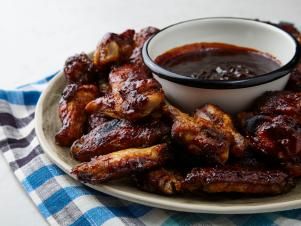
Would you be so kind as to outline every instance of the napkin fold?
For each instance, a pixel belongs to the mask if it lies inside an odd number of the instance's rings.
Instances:
[[[34,130],[34,116],[35,106],[42,91],[47,85],[47,84],[58,72],[54,74],[34,83],[19,87],[15,90],[0,90],[0,148],[11,169],[40,212],[50,225],[76,225],[80,226],[97,225],[211,225],[237,225],[241,226],[254,225],[301,225],[301,210],[295,210],[263,214],[225,215],[203,214],[197,214],[169,211],[145,206],[121,200],[91,189],[79,183],[67,175],[47,158],[40,146]]]

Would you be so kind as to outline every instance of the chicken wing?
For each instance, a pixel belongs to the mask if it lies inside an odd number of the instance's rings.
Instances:
[[[71,148],[71,152],[74,158],[80,161],[88,161],[92,158],[97,156],[124,149],[128,148],[143,147],[147,147],[161,142],[164,138],[170,132],[169,127],[160,121],[144,122],[130,122],[130,121],[114,119],[114,120],[105,123],[95,128],[87,134],[83,136],[79,139],[75,141]]]
[[[129,120],[138,120],[148,115],[160,106],[164,99],[164,94],[160,84],[149,75],[144,69],[139,66],[131,64],[126,64],[112,70],[109,76],[109,81],[112,92],[91,102],[86,106],[86,110],[91,113],[99,112],[113,118],[121,118]]]
[[[210,121],[221,131],[225,134],[228,134],[233,141],[230,148],[230,153],[234,155],[232,156],[239,157],[244,156],[244,152],[247,146],[247,142],[243,136],[236,130],[233,124],[231,117],[216,106],[211,104],[207,104],[200,108],[196,109],[195,114],[194,112],[194,117],[197,122],[199,119],[202,124],[204,119]]]
[[[128,61],[130,56],[131,56],[132,52],[135,47],[134,40],[133,40],[135,32],[134,30],[129,29],[120,34],[111,33],[107,33],[100,42],[97,47],[94,53],[93,61],[96,66],[101,70],[103,70],[108,67],[113,65],[123,63]]]
[[[277,170],[252,170],[241,168],[236,169],[226,168],[194,168],[186,177],[183,184],[183,188],[191,192],[223,193],[234,193],[257,194],[274,195],[287,192],[295,186],[295,183],[292,177],[281,171]]]
[[[267,92],[257,99],[254,107],[252,108],[254,113],[258,114],[269,115],[277,116],[278,115],[285,115],[290,116],[301,122],[301,92],[281,91],[274,91],[272,92]]]
[[[149,192],[163,194],[168,195],[172,195],[180,193],[183,191],[182,187],[183,179],[184,179],[183,175],[179,172],[175,170],[162,168],[158,168],[160,169],[157,169],[134,175],[133,178],[137,187],[141,189]]]
[[[140,172],[158,167],[160,167],[170,156],[168,149],[166,144],[159,144],[154,146],[145,148],[127,149],[115,152],[95,158],[88,162],[82,163],[73,168],[72,173],[76,175],[78,179],[84,182],[88,182],[93,184],[102,183],[114,179],[120,178],[127,175]]]
[[[244,112],[239,114],[239,117],[243,130],[250,141],[252,148],[270,157],[278,160],[282,166],[284,166],[289,173],[295,176],[301,176],[301,112],[300,114],[301,106],[301,93],[296,93],[288,91],[279,91],[275,92],[269,92],[265,94],[256,101],[253,112]]]
[[[295,176],[301,176],[301,125],[293,118],[289,116],[283,115],[273,116],[259,115],[255,115],[255,116],[248,118],[245,122],[244,128],[248,138],[250,139],[250,143],[253,148],[267,155],[280,161],[280,162],[288,171]]]
[[[182,112],[178,109],[168,104],[163,107],[163,111],[167,114],[173,119],[173,123],[171,131],[171,135],[173,139],[181,144],[183,144],[188,152],[193,155],[200,156],[211,161],[223,164],[228,160],[229,152],[231,141],[229,141],[228,136],[221,131],[216,128],[210,121],[200,118],[199,117],[197,121],[192,117]]]
[[[98,90],[97,86],[93,85],[81,85],[71,84],[67,85],[63,92],[63,94],[59,104],[59,116],[62,123],[62,127],[56,135],[55,137],[56,143],[62,146],[69,146],[77,139],[82,136],[87,117],[84,109],[87,103],[94,99],[98,96]]]
[[[83,84],[95,83],[97,79],[99,73],[95,66],[94,66],[92,61],[89,57],[89,56],[83,53],[81,53],[68,58],[65,63],[64,70],[64,74],[68,83]]]

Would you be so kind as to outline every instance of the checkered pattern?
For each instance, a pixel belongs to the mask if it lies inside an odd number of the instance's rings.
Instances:
[[[78,225],[82,226],[89,225],[247,225],[301,225],[301,210],[296,210],[265,214],[243,215],[222,215],[185,213],[169,211],[148,207],[114,198],[88,188],[82,185],[68,176],[52,163],[43,152],[35,135],[34,126],[34,115],[35,105],[40,95],[41,90],[47,85],[47,82],[55,75],[53,75],[38,82],[20,87],[18,89],[11,91],[0,90],[0,147],[4,156],[20,183],[38,208],[40,212],[51,225]]]

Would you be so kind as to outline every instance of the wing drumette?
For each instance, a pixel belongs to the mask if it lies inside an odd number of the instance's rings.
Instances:
[[[114,179],[120,178],[126,175],[137,173],[163,165],[166,160],[170,157],[166,144],[159,144],[154,146],[145,148],[127,149],[115,152],[92,159],[90,162],[82,163],[73,168],[72,173],[76,175],[78,179],[84,182],[88,182],[93,184],[102,183]]]
[[[97,69],[87,54],[81,53],[68,58],[65,63],[64,70],[64,74],[66,79],[69,84],[73,83],[78,84],[86,84],[95,83],[97,79],[97,77],[99,73]]]

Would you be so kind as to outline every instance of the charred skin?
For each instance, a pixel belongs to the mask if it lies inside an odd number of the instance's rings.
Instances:
[[[191,192],[223,193],[242,193],[246,194],[269,195],[274,195],[284,193],[288,191],[294,187],[295,183],[292,177],[285,173],[279,170],[252,170],[240,168],[236,169],[226,168],[195,168],[186,176],[183,187],[187,190]]]
[[[129,148],[142,147],[147,147],[161,142],[164,137],[168,134],[170,130],[165,124],[160,121],[144,122],[138,122],[134,123],[129,121],[115,119],[105,123],[95,128],[87,134],[83,136],[79,139],[75,141],[71,148],[71,152],[74,158],[80,161],[88,161],[92,158],[97,156],[107,154],[116,151]]]
[[[244,154],[245,150],[247,147],[247,141],[235,128],[231,118],[230,115],[224,112],[218,107],[214,105],[210,104],[206,104],[201,108],[196,109],[195,114],[194,112],[194,117],[196,121],[200,120],[201,124],[202,123],[204,119],[210,121],[221,131],[225,134],[228,134],[230,140],[233,140],[231,144],[230,152],[233,156],[238,157],[242,157]]]
[[[113,179],[117,179],[131,174],[141,172],[158,167],[164,164],[166,160],[170,157],[166,144],[159,144],[154,146],[145,148],[127,149],[115,152],[95,158],[88,162],[82,163],[73,168],[72,173],[77,176],[79,180],[90,183],[94,184],[103,183],[109,181]]]
[[[279,162],[286,170],[290,174],[297,177],[301,175],[301,125],[292,117],[284,115],[275,116],[255,115],[245,120],[245,129],[247,136],[250,140],[251,147],[258,151],[279,161]]]
[[[60,101],[59,106],[59,116],[62,123],[62,127],[55,136],[56,143],[62,146],[69,146],[77,139],[81,137],[84,132],[86,120],[87,120],[87,116],[84,109],[87,103],[94,99],[98,96],[98,88],[94,85],[82,85],[70,84],[72,85],[67,85],[63,92],[63,95]]]
[[[301,92],[281,91],[276,91],[272,92],[267,92],[257,99],[254,107],[253,110],[254,113],[273,116],[281,115],[285,115],[293,117],[297,120],[301,122]]]
[[[267,92],[256,101],[252,112],[244,112],[239,114],[239,120],[245,134],[250,141],[252,148],[264,154],[265,155],[278,160],[282,167],[290,174],[297,177],[301,176],[301,112],[300,114],[301,106],[301,95],[299,92],[283,91],[278,91],[276,92]]]
[[[113,118],[125,119],[134,121],[145,117],[155,110],[159,108],[164,99],[164,94],[160,84],[152,78],[150,78],[150,74],[141,67],[133,64],[126,64],[112,70],[109,76],[109,82],[112,92],[91,102],[86,106],[86,110],[90,113],[99,112]]]
[[[143,173],[133,175],[135,183],[137,187],[145,191],[167,195],[174,195],[183,192],[182,185],[184,177],[181,173],[175,170],[162,168],[157,169],[153,170]]]
[[[226,134],[219,130],[209,121],[204,119],[200,119],[196,120],[188,115],[182,112],[178,109],[168,104],[163,107],[163,111],[167,114],[173,119],[173,123],[171,131],[171,135],[174,140],[181,144],[186,148],[187,152],[193,155],[200,156],[214,163],[218,163],[223,164],[227,161],[229,156],[230,142]]]
[[[95,83],[98,78],[99,73],[92,61],[87,54],[83,53],[81,53],[68,58],[65,63],[64,70],[64,74],[66,79],[69,84],[75,83],[76,84],[88,84]]]

